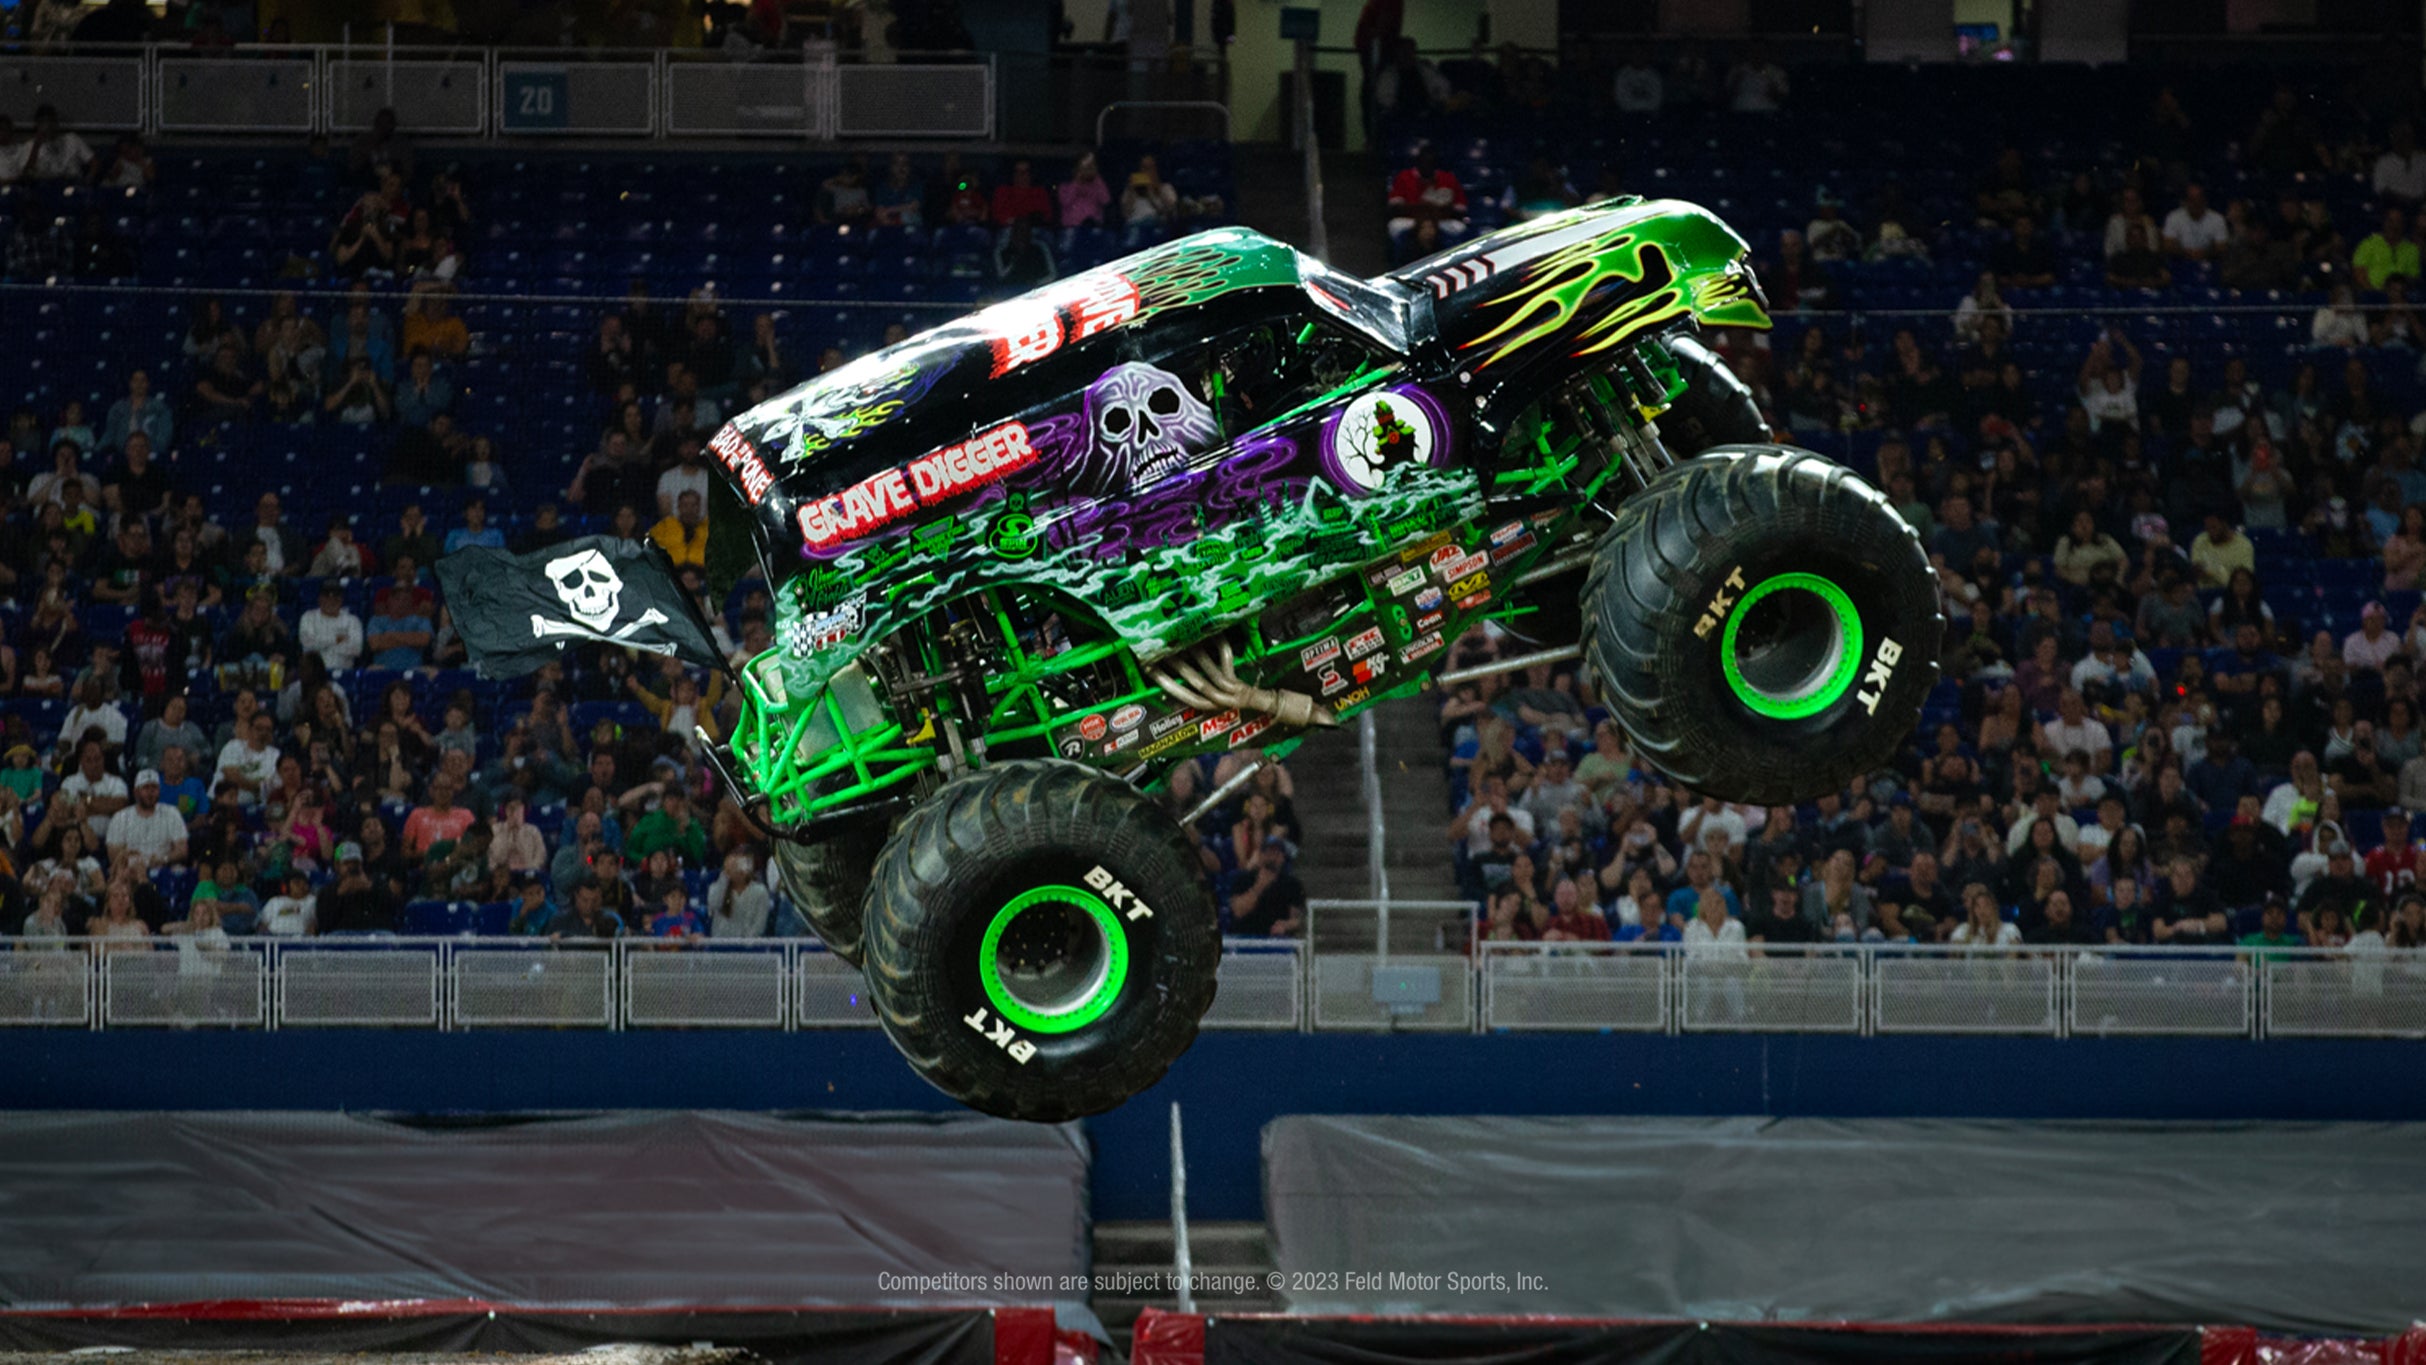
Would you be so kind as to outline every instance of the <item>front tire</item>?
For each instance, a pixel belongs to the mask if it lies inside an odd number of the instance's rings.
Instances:
[[[1944,626],[1935,581],[1916,533],[1873,487],[1820,456],[1776,445],[1722,447],[1664,472],[1623,504],[1597,552],[1584,592],[1584,651],[1597,670],[1613,712],[1643,761],[1697,792],[1752,804],[1790,804],[1825,794],[1886,763],[1909,734],[1936,679]]]
[[[1053,1123],[1107,1111],[1155,1083],[1191,1043],[1213,998],[1221,945],[1213,902],[1199,875],[1195,844],[1171,818],[1127,784],[1077,764],[1019,760],[992,766],[953,781],[911,812],[877,859],[867,916],[866,977],[872,1003],[886,1031],[919,1075],[965,1105],[1000,1117]]]

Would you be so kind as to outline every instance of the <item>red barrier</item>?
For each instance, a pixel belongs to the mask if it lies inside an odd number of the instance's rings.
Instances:
[[[1889,1354],[1909,1361],[2048,1358],[2081,1362],[2162,1359],[2210,1365],[2426,1365],[2426,1327],[2386,1339],[2316,1339],[2269,1336],[2245,1327],[2182,1328],[2159,1325],[2067,1326],[1863,1324],[1691,1324],[1543,1317],[1296,1317],[1275,1314],[1205,1315],[1147,1309],[1134,1326],[1131,1350],[1133,1365],[1206,1365],[1208,1328],[1226,1324],[1258,1339],[1247,1352],[1220,1351],[1222,1359],[1314,1359],[1340,1350],[1376,1365],[1399,1358],[1387,1333],[1420,1334],[1423,1356],[1436,1361],[1455,1358],[1447,1343],[1463,1332],[1472,1334],[1479,1352],[1494,1353],[1515,1346],[1510,1334],[1522,1334],[1532,1347],[1567,1328],[1577,1344],[1617,1328],[1666,1328],[1706,1349],[1692,1359],[1732,1359],[1728,1346],[1758,1347],[1764,1359],[1847,1359],[1854,1342],[1867,1340],[1882,1357]]]
[[[2208,1328],[2204,1334],[2201,1365],[2426,1365],[2426,1328],[2414,1328],[2397,1337],[2374,1339],[2300,1338],[2267,1336],[2251,1328]]]

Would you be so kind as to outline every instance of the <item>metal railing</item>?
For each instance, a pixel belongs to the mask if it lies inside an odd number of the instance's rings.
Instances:
[[[1470,954],[1325,952],[1302,940],[1236,939],[1225,942],[1207,1029],[1282,1031],[1830,1032],[1857,1035],[1994,1033],[2062,1038],[2155,1035],[2262,1038],[2365,1037],[2426,1039],[2426,950],[2062,948],[1881,945],[1798,946],[1487,942]],[[550,942],[512,938],[413,938],[376,935],[198,944],[178,937],[12,941],[0,955],[0,1026],[65,1028],[722,1029],[798,1030],[876,1027],[860,974],[812,940]]]
[[[348,935],[304,939],[240,938],[219,945],[166,934],[149,939],[0,940],[0,1027],[141,1028],[653,1029],[686,1028],[792,1030],[877,1027],[859,973],[812,939],[548,941],[538,939]],[[1203,1023],[1207,1029],[1296,1030],[1305,1026],[1303,944],[1284,940],[1241,940],[1225,945],[1216,1004]]]
[[[874,137],[992,139],[999,125],[1000,86],[994,56],[975,52],[876,65],[837,62],[831,49],[762,54],[747,61],[716,51],[637,49],[574,53],[556,50],[356,46],[247,46],[205,58],[181,47],[84,45],[72,55],[0,53],[0,110],[25,126],[37,106],[54,105],[64,126],[91,131],[216,135],[324,133],[344,138],[368,128],[381,109],[393,110],[401,132],[435,138],[586,136],[595,138],[774,137],[818,141]]]

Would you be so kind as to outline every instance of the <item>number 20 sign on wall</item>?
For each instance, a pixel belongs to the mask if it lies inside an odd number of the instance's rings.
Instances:
[[[568,76],[561,67],[507,69],[501,73],[502,99],[500,130],[508,133],[562,130],[567,127]]]

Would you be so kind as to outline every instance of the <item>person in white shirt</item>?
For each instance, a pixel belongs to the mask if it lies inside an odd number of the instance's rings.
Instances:
[[[2003,919],[1994,898],[1984,886],[1976,883],[1965,889],[1966,921],[1955,928],[1949,938],[1950,943],[1973,947],[2003,947],[2020,943],[2021,935],[2017,926]]]
[[[2401,637],[2387,629],[2387,611],[2381,602],[2370,601],[2363,607],[2361,627],[2344,638],[2341,653],[2345,664],[2349,669],[2379,672],[2402,647]]]
[[[1740,854],[1748,839],[1749,826],[1744,816],[1714,796],[1705,796],[1701,803],[1681,813],[1677,825],[1679,842],[1688,849],[1704,847],[1708,832],[1724,830],[1729,851]]]
[[[2078,750],[2088,753],[2094,773],[2107,771],[2112,747],[2112,738],[2105,725],[2087,714],[2084,700],[2077,691],[2068,689],[2059,695],[2058,720],[2039,725],[2037,743],[2041,755],[2059,756]]]
[[[179,959],[179,975],[188,977],[217,975],[221,963],[214,955],[227,953],[233,945],[223,926],[219,902],[213,899],[197,897],[190,905],[186,919],[162,925],[162,934],[175,938]]]
[[[1615,74],[1613,86],[1614,101],[1618,110],[1624,113],[1657,113],[1664,103],[1664,79],[1659,70],[1639,52],[1629,57]]]
[[[2168,214],[2162,228],[2163,247],[2167,254],[2194,260],[2202,260],[2220,257],[2231,236],[2228,221],[2209,205],[2202,186],[2194,182],[2185,188],[2181,205]]]
[[[1790,81],[1785,71],[1769,60],[1766,54],[1756,49],[1727,73],[1725,84],[1733,112],[1775,112],[1790,94]]]
[[[2414,205],[2426,199],[2426,152],[2417,147],[2413,125],[2404,120],[2393,125],[2390,131],[2388,149],[2376,159],[2372,169],[2372,186],[2378,197]]]
[[[188,827],[177,809],[159,804],[162,782],[159,772],[147,769],[137,774],[133,786],[133,802],[109,817],[103,841],[113,864],[130,855],[140,860],[145,870],[183,861],[188,854]]]
[[[2117,210],[2111,214],[2104,227],[2103,255],[2109,259],[2121,253],[2129,243],[2129,229],[2134,226],[2142,227],[2147,242],[2154,243],[2161,241],[2160,227],[2147,212],[2139,189],[2127,186],[2122,190]]]
[[[32,144],[16,130],[13,120],[4,114],[0,114],[0,185],[10,185],[24,179],[31,162]]]
[[[28,178],[36,180],[70,180],[83,178],[94,159],[90,145],[75,132],[60,128],[55,107],[45,104],[35,110]]]
[[[218,755],[211,784],[210,795],[214,803],[232,801],[240,805],[256,805],[266,785],[276,774],[280,750],[270,742],[274,722],[271,713],[263,711],[255,714],[246,725],[243,733],[230,739]]]
[[[316,932],[316,899],[310,892],[308,875],[297,869],[288,871],[283,894],[273,897],[262,906],[257,922],[258,932],[271,936],[288,937],[310,936]]]
[[[344,606],[342,585],[327,581],[320,589],[317,609],[302,615],[297,626],[297,643],[302,649],[318,654],[332,673],[353,669],[364,649],[365,635],[362,620]]]
[[[754,864],[748,852],[736,852],[728,855],[723,865],[723,874],[708,888],[707,899],[710,935],[719,938],[753,938],[763,936],[772,911],[772,898],[768,888],[754,880]]]
[[[1687,955],[1707,961],[1748,961],[1745,930],[1741,921],[1729,914],[1726,902],[1718,887],[1712,886],[1698,895],[1696,915],[1686,925],[1682,937]]]
[[[104,699],[101,686],[97,680],[88,679],[79,690],[77,704],[69,710],[58,731],[57,740],[61,745],[71,745],[80,741],[88,729],[98,730],[111,750],[122,749],[127,739],[128,725],[126,717],[117,705]]]
[[[2008,835],[2008,857],[2019,856],[2028,843],[2033,826],[2046,822],[2053,827],[2058,845],[2068,852],[2075,851],[2079,835],[2077,823],[2061,806],[2059,792],[2052,787],[2042,787],[2034,799],[2032,809],[2021,814],[2011,825]]]
[[[129,802],[129,792],[124,780],[106,770],[101,744],[87,743],[82,746],[78,768],[61,783],[60,794],[74,798],[83,807],[89,839],[97,844],[103,840],[111,818]]]

